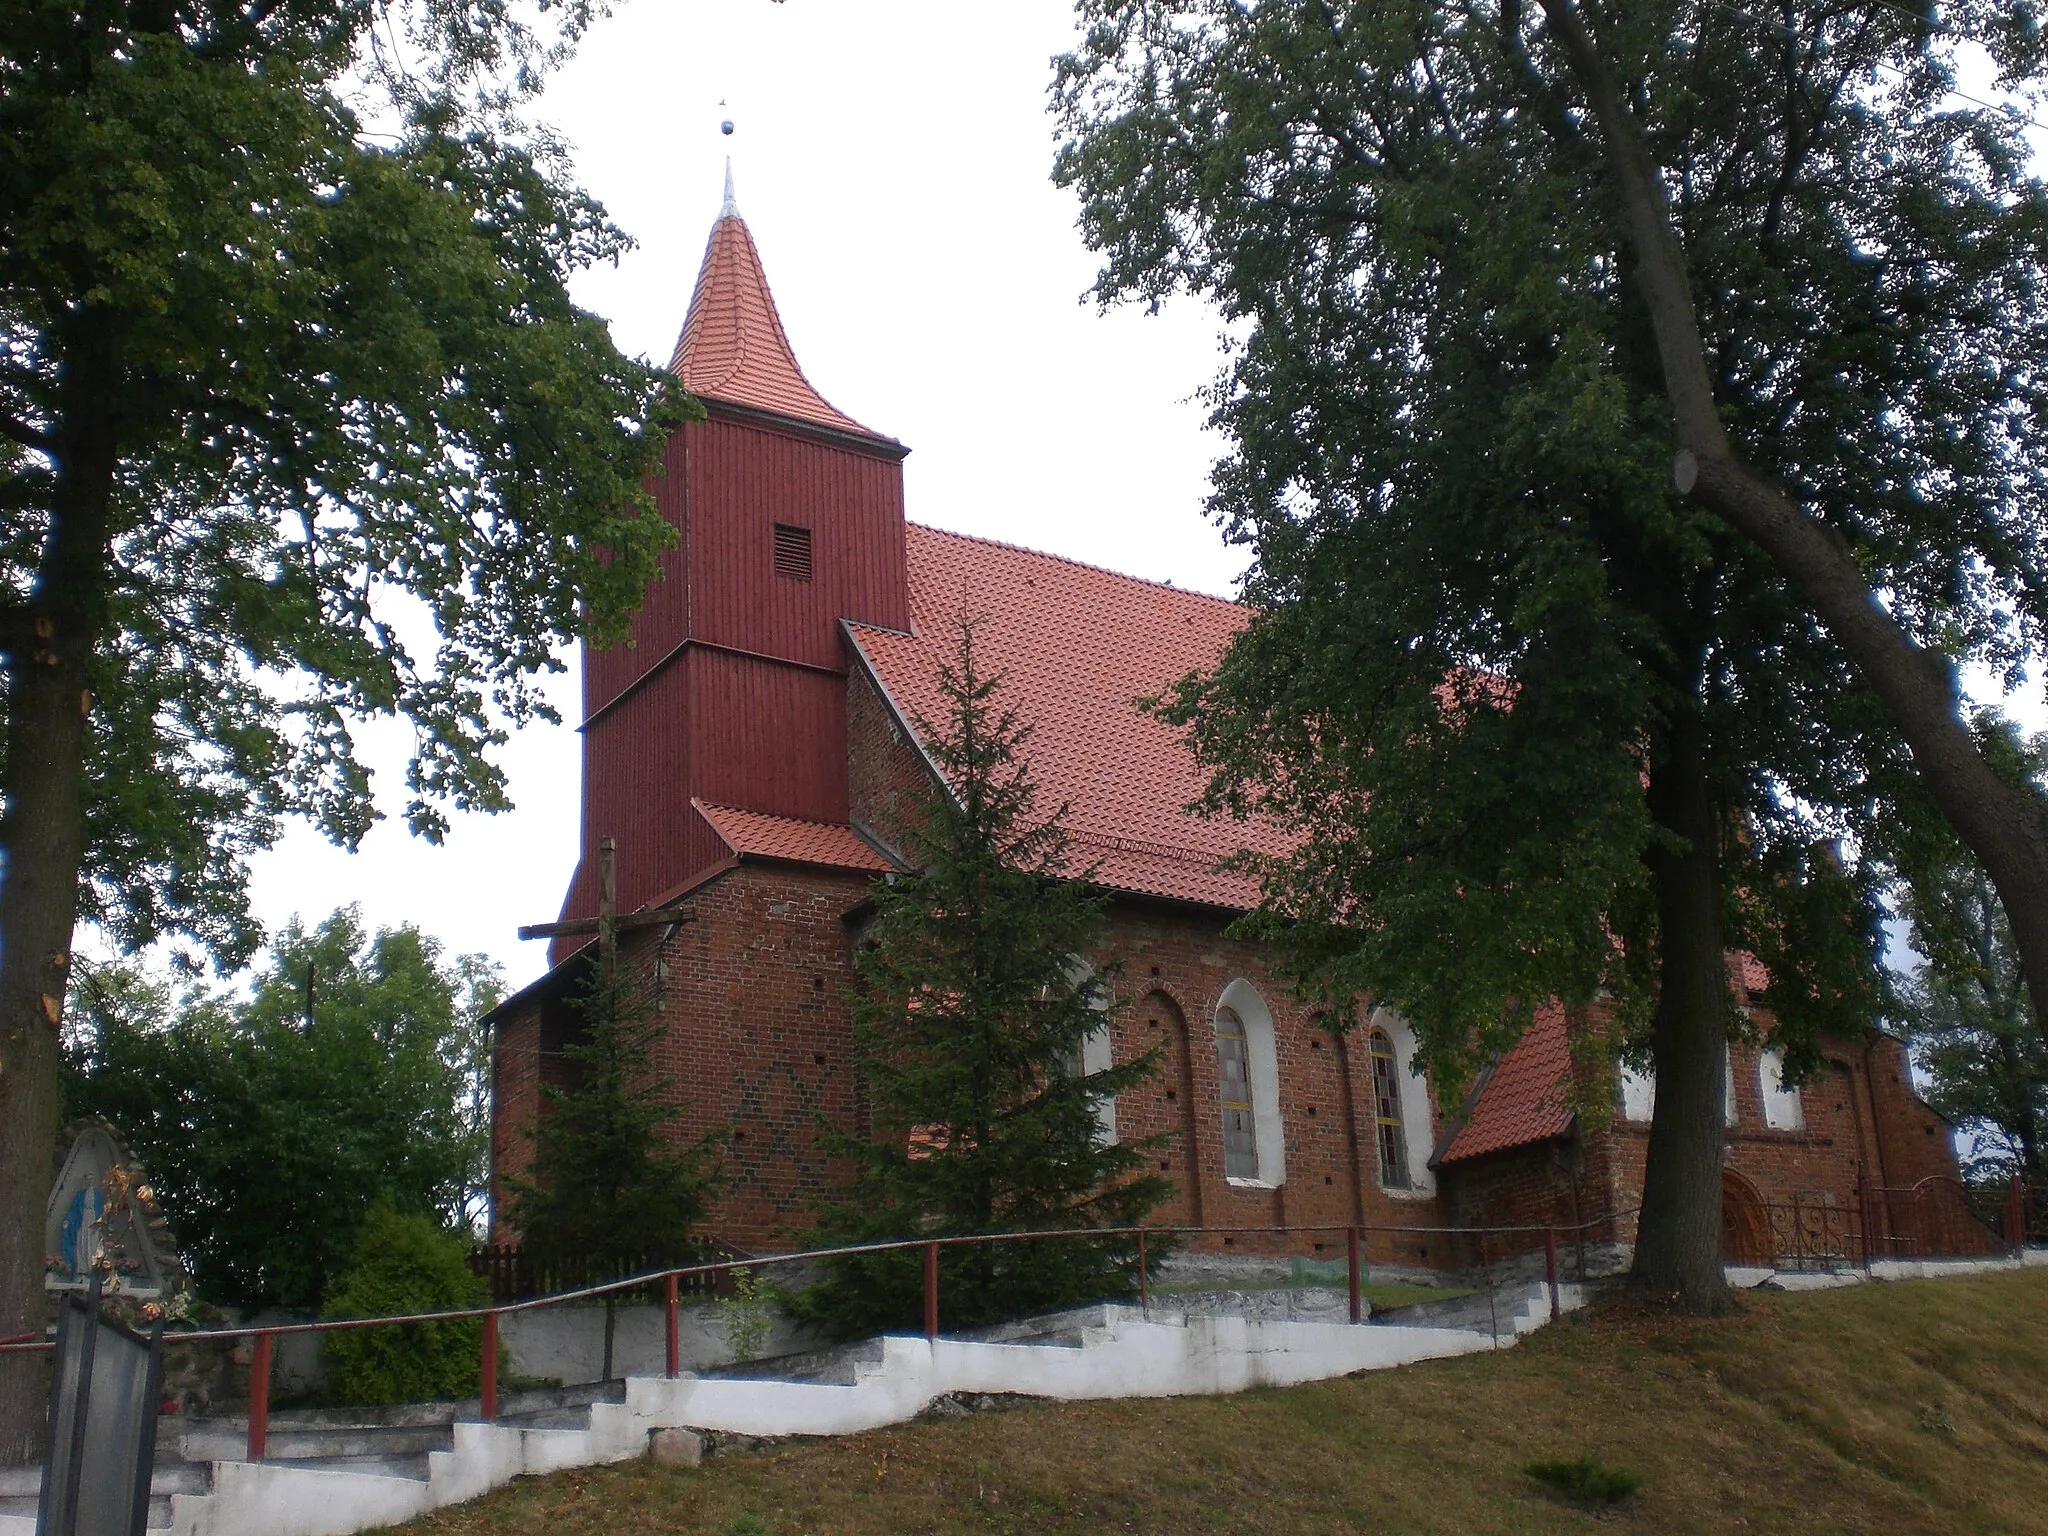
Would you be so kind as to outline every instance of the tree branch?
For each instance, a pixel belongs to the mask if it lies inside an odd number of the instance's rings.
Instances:
[[[55,449],[53,441],[44,433],[10,414],[0,412],[0,434],[26,447],[54,455]]]
[[[1660,179],[1644,141],[1572,0],[1539,0],[1603,135],[1609,169],[1618,185],[1637,261],[1635,277],[1649,311],[1682,448],[1677,463],[1680,488],[1758,545],[1804,596],[1899,730],[1934,803],[1990,875],[2008,912],[2026,973],[2042,980],[2032,989],[2048,996],[2048,808],[2039,796],[2006,784],[1979,751],[1964,721],[1953,673],[1947,659],[1918,645],[1877,599],[1841,534],[1807,515],[1774,480],[1745,460],[1730,442],[1715,399],[1686,268]]]

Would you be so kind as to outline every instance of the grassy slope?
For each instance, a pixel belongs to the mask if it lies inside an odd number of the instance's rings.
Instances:
[[[1504,1355],[1467,1357],[1300,1388],[1218,1398],[1037,1406],[714,1459],[695,1469],[664,1471],[642,1463],[523,1481],[486,1499],[418,1521],[407,1532],[550,1536],[720,1533],[750,1512],[775,1536],[803,1533],[1016,1532],[1706,1532],[2048,1532],[2048,1270],[1967,1279],[1881,1285],[1831,1293],[1753,1296],[1732,1321],[1696,1325],[1614,1308],[1543,1331]],[[1644,1476],[1643,1491],[1617,1511],[1591,1515],[1548,1495],[1518,1470],[1527,1462],[1589,1453]]]

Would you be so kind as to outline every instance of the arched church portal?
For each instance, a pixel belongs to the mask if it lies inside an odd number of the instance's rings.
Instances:
[[[1722,1177],[1723,1258],[1729,1263],[1754,1267],[1771,1267],[1777,1262],[1768,1214],[1756,1188],[1747,1178],[1733,1169],[1724,1167]]]

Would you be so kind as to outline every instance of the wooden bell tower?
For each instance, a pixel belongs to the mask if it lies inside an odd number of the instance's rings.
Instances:
[[[680,534],[635,621],[630,646],[583,653],[582,853],[561,912],[565,921],[595,916],[598,837],[617,838],[617,903],[622,913],[659,900],[726,858],[726,846],[692,808],[692,800],[839,824],[847,819],[845,671],[841,618],[901,630],[909,626],[901,444],[860,425],[827,403],[804,376],[781,324],[753,239],[734,202],[729,168],[724,206],[713,228],[671,367],[708,410],[708,420],[686,424],[668,445],[665,475],[653,485],[659,508]],[[552,941],[555,962],[589,939],[565,934]]]

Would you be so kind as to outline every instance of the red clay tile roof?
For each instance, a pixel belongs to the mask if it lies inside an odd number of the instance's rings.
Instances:
[[[1737,951],[1735,957],[1738,984],[1748,993],[1761,994],[1768,989],[1770,978],[1769,972],[1756,956],[1746,951]]]
[[[982,666],[1004,680],[1004,696],[1034,731],[1025,749],[1044,811],[1065,802],[1076,857],[1101,866],[1096,879],[1111,888],[1239,909],[1256,904],[1256,881],[1239,873],[1217,873],[1216,864],[1243,847],[1280,853],[1288,844],[1271,826],[1200,818],[1185,810],[1204,784],[1180,731],[1137,709],[1137,698],[1159,694],[1188,671],[1211,666],[1245,618],[1239,605],[1012,546],[911,524],[907,530],[913,633],[848,624],[857,651],[907,721],[943,719],[937,669],[957,657],[959,619],[971,615]]]
[[[1564,1011],[1555,1001],[1540,1008],[1525,1034],[1499,1061],[1486,1082],[1467,1122],[1459,1129],[1437,1162],[1443,1165],[1560,1136],[1569,1128],[1573,1115],[1566,1100],[1571,1076]]]
[[[690,393],[887,441],[826,403],[803,375],[782,325],[757,252],[744,220],[730,212],[715,223],[671,367]]]
[[[802,820],[691,800],[694,808],[725,842],[734,855],[881,873],[894,867],[847,826]]]

